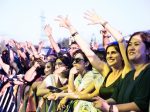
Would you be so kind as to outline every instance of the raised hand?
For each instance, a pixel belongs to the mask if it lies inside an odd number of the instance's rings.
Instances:
[[[29,47],[33,46],[34,45],[30,42],[27,42],[27,43]]]
[[[70,71],[70,74],[77,74],[79,71],[75,68],[77,67],[72,67]]]
[[[39,61],[38,63],[36,60],[33,66],[36,68],[40,67]]]
[[[44,45],[44,41],[40,41],[39,44],[40,47],[43,47]]]
[[[52,35],[52,29],[49,24],[47,24],[44,29],[45,32],[48,37]]]
[[[31,44],[30,43],[26,41],[25,43],[26,47],[27,48],[31,48]]]
[[[68,16],[65,17],[61,16],[56,16],[58,17],[54,20],[59,22],[59,26],[62,27],[64,27],[68,29],[70,28],[71,24],[68,18]]]
[[[20,49],[21,47],[20,43],[17,42],[16,45],[17,49]]]
[[[91,11],[87,11],[83,14],[85,14],[84,18],[90,21],[89,25],[100,24],[102,24],[106,21],[104,20],[99,16],[98,16],[94,10]]]
[[[16,46],[15,45],[15,41],[12,39],[11,38],[8,42],[8,44],[12,47]]]
[[[64,72],[65,70],[66,72],[66,67],[60,67],[54,71],[54,74],[60,74]]]

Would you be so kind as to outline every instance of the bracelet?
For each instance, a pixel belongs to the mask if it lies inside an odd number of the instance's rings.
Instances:
[[[113,105],[110,105],[109,110],[109,112],[113,112]]]
[[[71,35],[73,37],[74,37],[80,33],[76,32]]]
[[[108,24],[108,22],[106,20],[102,25],[105,29],[106,24]]]

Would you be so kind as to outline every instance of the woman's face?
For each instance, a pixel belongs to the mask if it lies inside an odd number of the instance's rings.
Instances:
[[[144,59],[145,61],[146,57],[146,47],[141,38],[140,35],[136,35],[134,36],[133,36],[128,45],[127,51],[129,60],[132,61],[142,61]]]
[[[63,62],[59,59],[57,59],[55,63],[55,70],[65,66]]]
[[[73,66],[77,68],[76,69],[80,71],[81,73],[84,69],[85,71],[85,65],[84,56],[83,58],[82,54],[79,53],[75,55],[74,58],[73,62]]]
[[[51,62],[49,62],[45,64],[44,72],[46,76],[47,75],[52,74],[52,69]]]
[[[108,62],[109,66],[113,67],[111,66],[115,66],[119,64],[122,64],[122,58],[120,54],[115,48],[116,47],[111,46],[109,47],[108,48],[106,52],[106,56],[107,64]]]

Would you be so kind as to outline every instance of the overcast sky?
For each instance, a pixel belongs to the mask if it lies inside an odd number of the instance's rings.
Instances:
[[[70,36],[69,35],[69,33],[64,29],[59,27],[57,22],[53,20],[55,19],[57,15],[68,15],[70,19],[73,24],[78,30],[84,39],[89,42],[93,34],[94,34],[98,41],[100,41],[100,37],[99,33],[100,27],[98,26],[89,26],[87,25],[88,21],[83,18],[84,13],[87,9],[88,10],[94,9],[97,13],[111,23],[112,27],[113,26],[123,33],[123,35],[127,35],[139,30],[149,30],[150,28],[150,0],[0,0],[0,35],[1,37],[10,38],[14,38],[15,40],[22,41],[30,41],[34,43],[38,43],[39,41],[40,40],[44,40],[48,38],[44,37],[41,37],[41,20],[40,16],[43,15],[45,16],[45,23],[46,23],[50,24],[53,28],[53,34],[55,38],[57,41],[61,38]]]

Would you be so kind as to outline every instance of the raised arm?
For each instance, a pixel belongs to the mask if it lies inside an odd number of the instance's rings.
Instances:
[[[127,57],[126,50],[126,43],[121,33],[110,25],[109,22],[108,22],[101,17],[97,15],[95,11],[87,11],[85,14],[85,18],[91,22],[92,23],[88,23],[92,25],[97,24],[99,24],[103,26],[114,38],[118,41],[120,49],[124,62],[125,66],[123,72],[122,71],[122,76],[124,77],[126,73],[130,71],[132,68],[132,67]]]
[[[40,41],[38,47],[38,54],[40,54],[44,44],[44,41]]]
[[[46,25],[44,29],[45,32],[48,37],[51,44],[55,51],[58,53],[60,52],[60,49],[58,45],[54,39],[52,35],[52,27],[51,29],[50,25]]]
[[[102,34],[103,47],[106,49],[109,43],[110,43],[110,39],[111,37],[109,33],[107,33],[109,32],[104,29],[103,29],[101,30],[100,31],[101,36]]]
[[[37,75],[36,71],[37,67],[41,66],[37,63],[39,62],[35,62],[35,63],[25,74],[24,79],[29,82],[32,82],[30,81],[34,80],[35,76]]]
[[[33,53],[30,49],[30,45],[29,47],[27,40],[25,43],[25,48],[26,50],[29,54],[31,57],[33,54]]]
[[[21,43],[16,42],[15,45],[16,43],[16,47],[18,55],[24,59],[28,58],[27,57],[24,51],[24,48],[23,48]]]
[[[37,50],[36,49],[34,45],[30,42],[28,42],[28,44],[31,48],[32,51],[35,58],[39,58],[40,57]]]
[[[4,63],[1,57],[0,58],[0,65],[3,69],[8,75],[8,76],[12,74],[9,74],[9,72],[10,66],[8,64]]]
[[[109,73],[110,69],[108,65],[106,65],[108,64],[98,58],[96,54],[92,51],[87,43],[83,40],[82,39],[79,35],[77,31],[73,26],[68,19],[68,17],[64,18],[61,16],[60,16],[55,20],[59,22],[60,26],[65,28],[69,30],[70,33],[80,47],[81,49],[85,54],[94,68],[98,70],[104,77]]]

